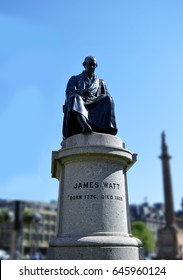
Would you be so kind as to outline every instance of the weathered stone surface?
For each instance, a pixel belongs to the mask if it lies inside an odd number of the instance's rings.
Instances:
[[[126,172],[136,160],[136,155],[125,149],[121,139],[115,136],[105,134],[93,133],[87,135],[79,134],[71,137],[63,141],[61,150],[52,153],[52,176],[60,181],[60,188],[58,208],[58,224],[56,236],[50,243],[50,247],[48,257],[50,259],[140,259],[140,252],[141,242],[130,235],[130,223],[128,209],[128,198]]]

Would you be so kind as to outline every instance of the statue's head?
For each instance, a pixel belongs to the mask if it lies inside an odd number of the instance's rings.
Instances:
[[[96,58],[93,56],[87,56],[84,61],[83,64],[83,65],[85,69],[87,73],[88,71],[88,74],[93,74],[95,70],[96,67],[98,66]]]
[[[86,64],[94,64],[96,68],[98,66],[96,58],[93,56],[89,56],[85,57],[83,64],[84,68]]]

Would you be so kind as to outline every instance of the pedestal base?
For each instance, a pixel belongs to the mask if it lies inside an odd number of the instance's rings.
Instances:
[[[177,227],[173,225],[174,226],[168,226],[164,228],[161,228],[158,233],[158,249],[159,247],[158,254],[158,259],[173,260],[177,259],[178,254],[179,256],[178,247],[178,229]]]
[[[47,258],[53,260],[59,260],[57,259],[64,260],[138,260],[143,259],[143,249],[140,241],[132,236],[124,236],[112,235],[108,236],[103,233],[101,236],[89,236],[76,239],[77,238],[64,237],[66,238],[54,238],[50,243],[50,247],[48,251],[48,255]]]
[[[127,171],[136,162],[136,155],[125,149],[124,145],[120,138],[111,135],[96,133],[92,133],[87,135],[81,134],[72,136],[63,141],[61,150],[52,153],[52,176],[58,179],[60,183],[59,197],[58,202],[58,215],[56,236],[50,242],[50,247],[48,251],[48,259],[77,260],[82,260],[129,259],[142,259],[141,249],[142,245],[139,240],[131,236],[130,229],[130,223],[128,203],[127,176]]]
[[[119,247],[115,246],[111,247],[99,247],[89,246],[87,247],[50,247],[48,250],[48,255],[47,259],[52,260],[142,260],[143,258],[143,250],[142,248],[134,247]]]

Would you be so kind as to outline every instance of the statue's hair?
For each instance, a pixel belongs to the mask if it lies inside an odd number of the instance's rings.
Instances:
[[[88,62],[95,60],[96,62],[96,66],[98,66],[98,64],[96,58],[93,56],[87,56],[87,58],[86,56],[82,65],[85,67],[85,64]]]

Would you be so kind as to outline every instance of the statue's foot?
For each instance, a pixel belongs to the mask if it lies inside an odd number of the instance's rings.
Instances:
[[[85,133],[91,133],[92,132],[92,128],[88,125],[84,127],[83,128],[82,132]]]
[[[86,119],[82,114],[78,114],[77,116],[77,120],[79,124],[80,124],[82,128],[82,132],[85,133],[90,133],[92,132],[92,128],[91,127],[88,123]]]

